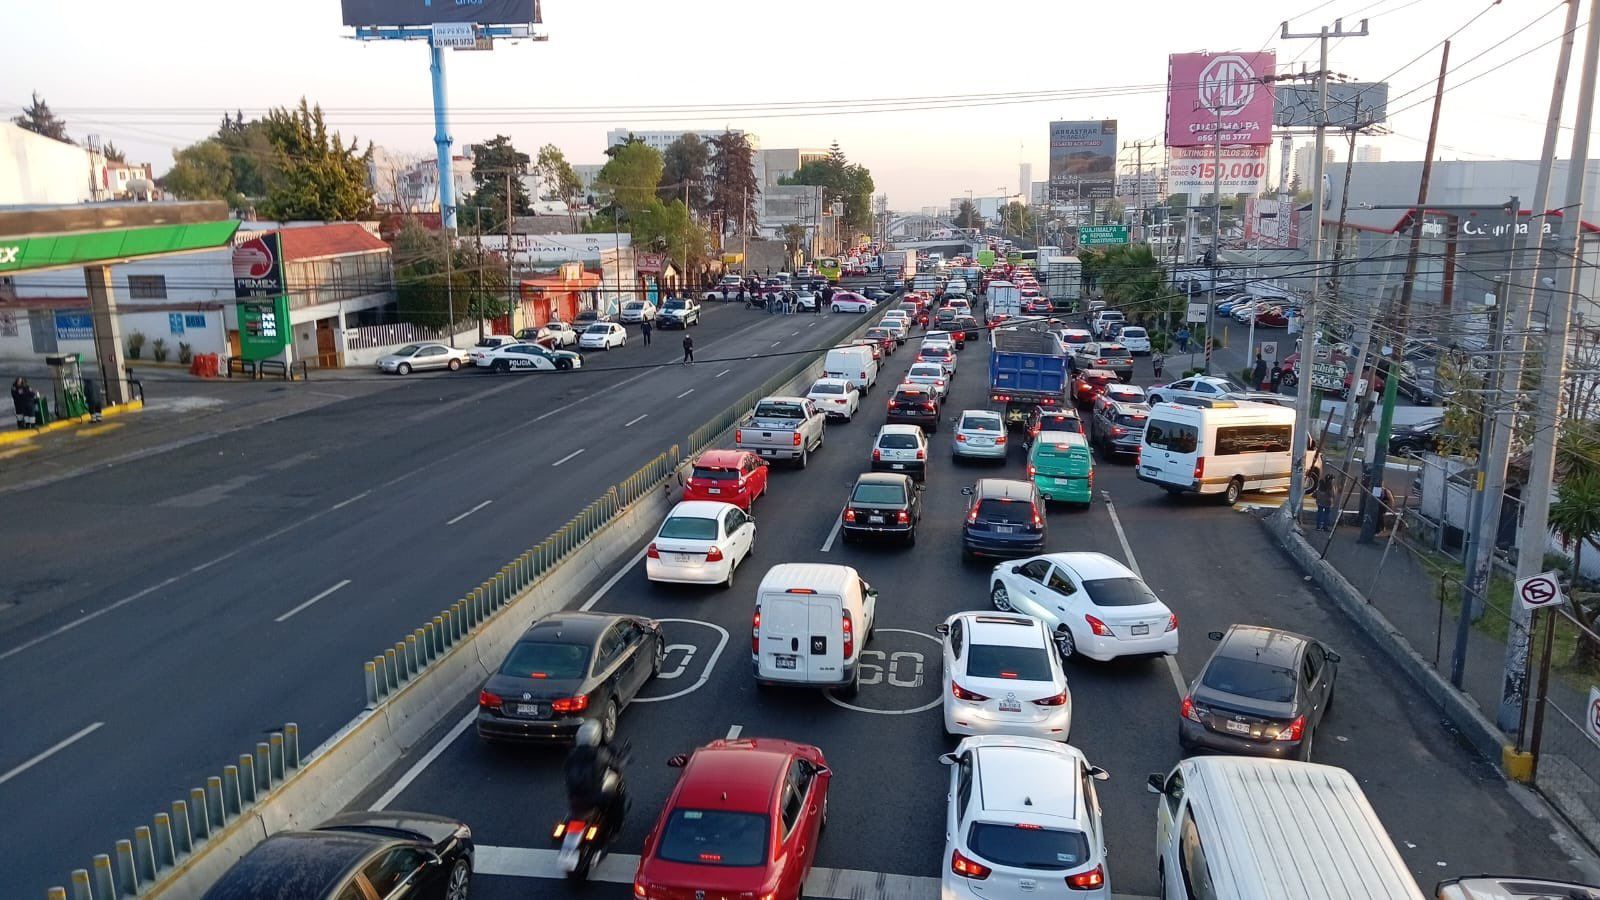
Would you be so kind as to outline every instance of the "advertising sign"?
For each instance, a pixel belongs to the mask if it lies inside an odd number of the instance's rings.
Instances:
[[[1297,249],[1299,245],[1299,215],[1294,210],[1292,202],[1281,206],[1277,199],[1246,199],[1245,210],[1244,233],[1247,245],[1251,248],[1266,248]]]
[[[185,333],[185,316],[181,313],[169,313],[169,329],[170,333],[176,336],[183,336]]]
[[[92,340],[94,336],[92,316],[90,312],[56,312],[54,315],[56,331],[58,340]]]
[[[258,300],[243,300],[237,303],[241,357],[246,360],[257,361],[278,356],[288,344],[291,336],[287,296],[279,296]]]
[[[431,43],[433,47],[450,48],[472,48],[476,46],[477,37],[472,22],[440,22],[432,25],[431,32]]]
[[[1315,362],[1312,371],[1312,384],[1314,388],[1321,390],[1340,391],[1344,390],[1344,380],[1349,371],[1344,365],[1335,363]]]
[[[1219,131],[1223,146],[1270,144],[1274,104],[1272,83],[1262,81],[1275,74],[1275,52],[1233,53],[1215,55],[1198,53],[1170,54],[1166,122],[1166,146],[1171,147],[1189,147],[1214,144],[1213,134]]]
[[[1222,163],[1220,189],[1224,195],[1245,193],[1254,194],[1264,190],[1268,167],[1268,146],[1233,146],[1224,145],[1221,150]],[[1169,148],[1169,189],[1171,193],[1211,194],[1217,151],[1213,146]]]
[[[645,274],[657,275],[662,273],[667,259],[665,254],[658,253],[636,252],[635,257],[635,268],[638,273]]]
[[[281,246],[281,235],[277,232],[267,232],[236,244],[232,256],[232,268],[235,287],[235,296],[239,298],[280,295],[285,292]]]
[[[1361,128],[1385,122],[1388,97],[1388,83],[1344,83],[1330,82],[1327,86],[1327,124],[1338,129]],[[1281,85],[1276,88],[1273,122],[1276,127],[1316,127],[1319,100],[1317,87],[1301,85]]]
[[[1093,226],[1080,226],[1078,230],[1079,244],[1083,246],[1125,244],[1129,244],[1129,228],[1125,225],[1095,225]]]
[[[537,0],[425,0],[341,0],[344,25],[348,27],[373,26],[425,26],[441,23],[507,24],[542,24]]]
[[[1050,123],[1049,164],[1049,189],[1051,203],[1114,197],[1117,148],[1117,120],[1095,120],[1091,121],[1058,121]]]

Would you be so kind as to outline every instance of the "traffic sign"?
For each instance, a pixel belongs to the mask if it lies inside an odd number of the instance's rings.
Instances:
[[[1276,362],[1278,353],[1278,346],[1277,342],[1271,341],[1265,341],[1258,344],[1258,350],[1263,359],[1270,365]]]
[[[1124,245],[1129,243],[1129,227],[1125,225],[1100,225],[1096,226],[1080,226],[1078,234],[1080,245]]]
[[[1517,598],[1523,609],[1530,610],[1559,607],[1564,601],[1556,572],[1550,571],[1518,580],[1515,586]]]
[[[1588,698],[1587,712],[1584,717],[1583,729],[1590,739],[1600,745],[1600,687],[1591,686]]]
[[[1209,310],[1209,304],[1203,300],[1198,302],[1190,302],[1187,309],[1186,320],[1187,323],[1203,323],[1207,321]]]

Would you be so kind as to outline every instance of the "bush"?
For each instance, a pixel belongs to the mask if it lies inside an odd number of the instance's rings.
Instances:
[[[156,362],[163,362],[167,359],[169,352],[165,340],[158,338],[151,343],[153,357]]]
[[[1164,332],[1154,332],[1150,334],[1150,342],[1153,351],[1163,353],[1167,352],[1173,341],[1168,334]]]
[[[140,358],[143,346],[146,342],[146,337],[141,332],[135,331],[127,337],[127,354],[129,358],[136,360]]]
[[[178,345],[178,361],[182,364],[187,365],[191,363],[193,358],[192,347],[189,343],[180,342]]]
[[[1180,378],[1188,378],[1193,376],[1205,374],[1205,369],[1196,367],[1185,370]]]

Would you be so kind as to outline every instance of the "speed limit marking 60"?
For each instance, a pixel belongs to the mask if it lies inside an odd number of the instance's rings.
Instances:
[[[1515,588],[1518,601],[1524,610],[1559,607],[1564,601],[1556,572],[1551,571],[1517,580]]]

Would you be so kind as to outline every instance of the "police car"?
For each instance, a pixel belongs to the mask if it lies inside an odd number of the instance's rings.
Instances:
[[[476,361],[478,366],[488,368],[491,373],[500,374],[515,372],[570,370],[581,368],[584,358],[574,351],[550,349],[535,343],[527,342],[517,342],[493,348]]]

